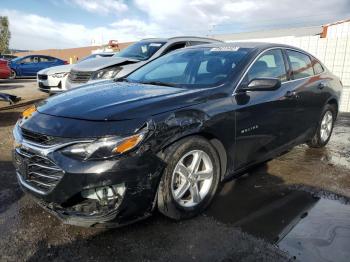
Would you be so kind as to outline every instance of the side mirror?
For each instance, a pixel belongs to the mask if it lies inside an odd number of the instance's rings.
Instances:
[[[242,91],[273,91],[279,89],[281,86],[281,82],[279,79],[275,78],[256,78],[252,80],[251,80],[248,85],[242,88]]]

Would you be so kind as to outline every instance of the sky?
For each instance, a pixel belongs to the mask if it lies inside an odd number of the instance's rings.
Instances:
[[[135,41],[147,37],[167,37],[181,35],[198,35],[198,36],[227,33],[248,32],[287,27],[295,27],[319,25],[350,18],[350,0],[0,0],[0,16],[4,15],[9,17],[11,36],[10,48],[36,50],[54,48],[65,48],[87,46],[94,44],[99,45],[110,40],[117,40],[121,42]]]

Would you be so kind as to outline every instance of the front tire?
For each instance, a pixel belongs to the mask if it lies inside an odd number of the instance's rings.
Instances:
[[[9,78],[10,79],[15,79],[17,75],[16,73],[17,72],[11,69],[11,74]]]
[[[206,207],[210,204],[217,190],[220,179],[220,166],[219,157],[216,151],[209,141],[199,136],[193,136],[181,140],[168,147],[161,156],[167,164],[158,188],[158,199],[157,203],[159,211],[168,217],[176,220],[194,217],[204,211]]]
[[[307,143],[309,147],[314,148],[321,148],[327,145],[331,137],[337,112],[336,111],[335,107],[329,104],[327,104],[321,115],[321,118],[318,125],[316,132],[311,140]]]

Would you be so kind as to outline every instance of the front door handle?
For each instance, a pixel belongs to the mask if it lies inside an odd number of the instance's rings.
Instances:
[[[287,91],[285,95],[286,98],[290,99],[297,98],[298,97],[296,92],[294,91]]]
[[[322,90],[323,88],[327,87],[327,84],[323,82],[322,82],[318,84],[318,89]]]

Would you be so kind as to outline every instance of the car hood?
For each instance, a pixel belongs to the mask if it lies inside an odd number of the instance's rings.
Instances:
[[[69,91],[52,97],[40,103],[37,109],[39,113],[56,116],[76,119],[102,121],[115,120],[129,120],[141,117],[148,117],[157,114],[200,103],[198,93],[205,90],[201,89],[190,89],[169,87],[134,83],[116,82],[112,80],[108,80],[97,84],[86,85]]]
[[[48,75],[58,73],[66,73],[70,72],[70,71],[73,66],[74,65],[68,64],[70,65],[64,65],[56,66],[44,69],[39,71],[38,74],[46,74]]]
[[[99,58],[91,59],[86,60],[74,65],[72,69],[72,70],[79,71],[83,71],[92,72],[105,68],[112,66],[118,65],[122,64],[135,63],[139,62],[139,60],[129,58],[117,57],[103,57]]]

